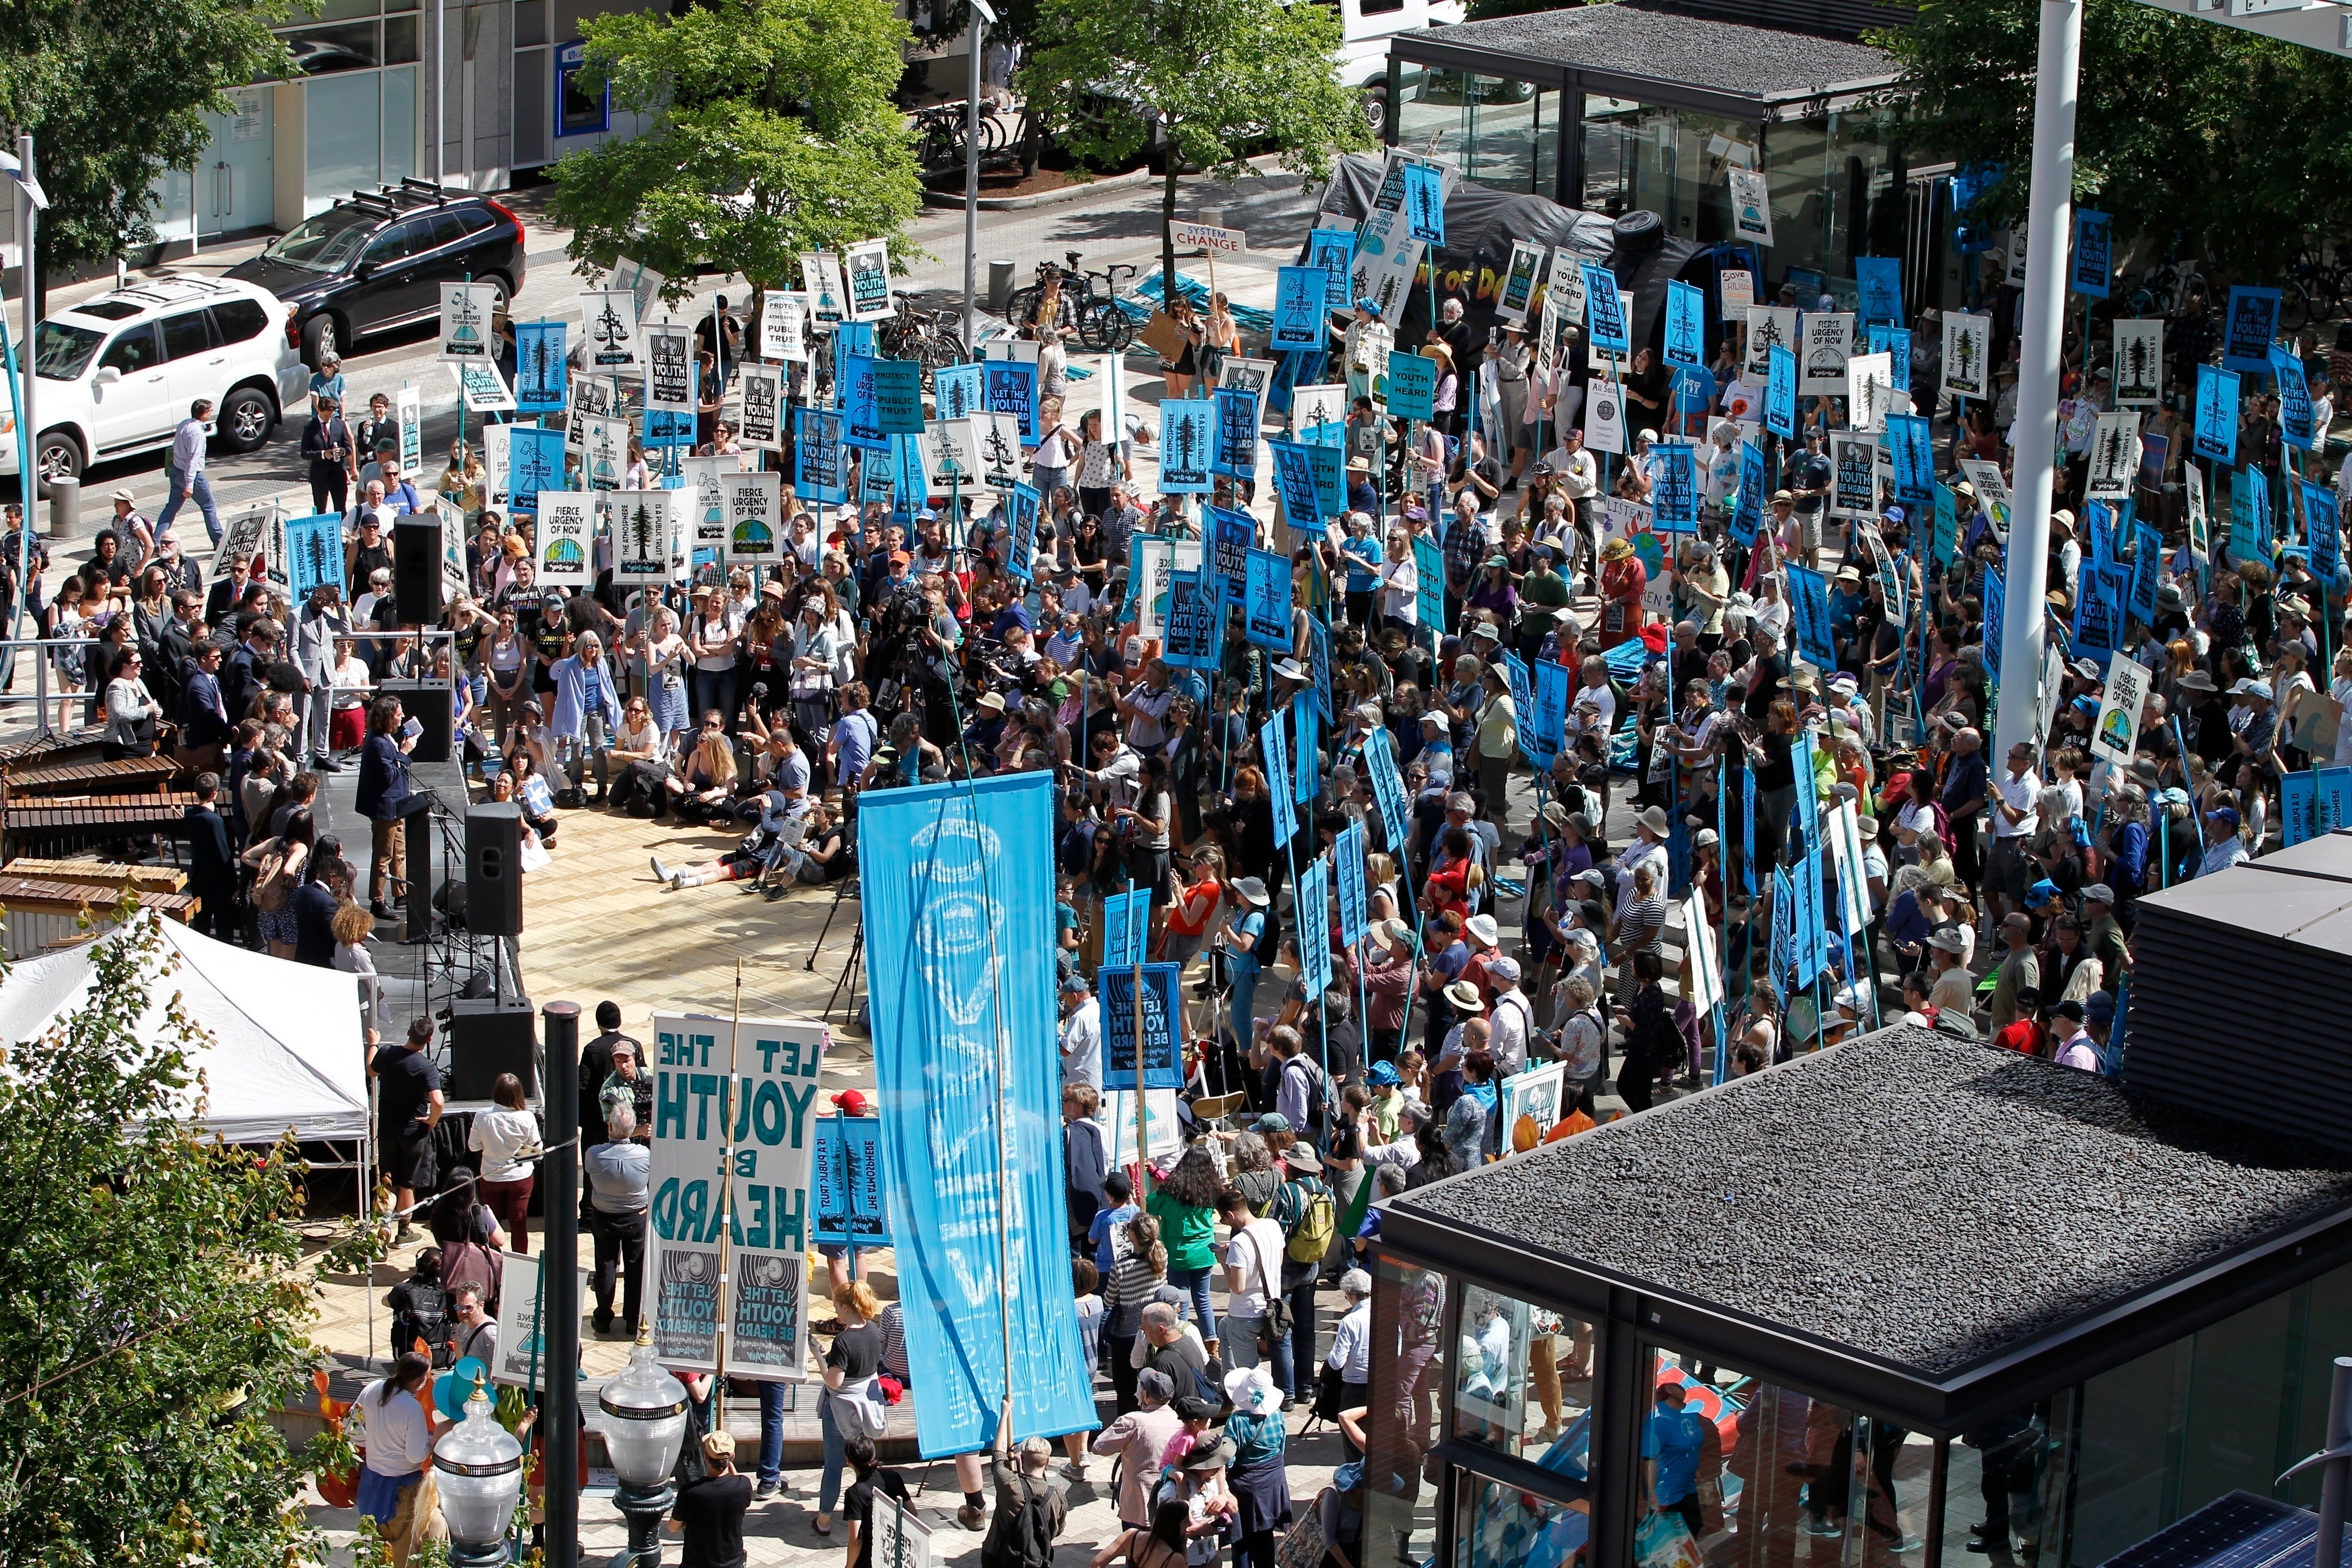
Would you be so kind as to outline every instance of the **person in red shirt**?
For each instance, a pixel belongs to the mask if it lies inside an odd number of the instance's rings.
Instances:
[[[1640,634],[1643,622],[1642,598],[1646,583],[1646,570],[1630,542],[1622,538],[1611,541],[1604,549],[1600,581],[1601,605],[1599,637],[1603,648],[1614,647]]]
[[[1998,1047],[2013,1050],[2024,1055],[2046,1058],[2050,1055],[2050,1036],[2040,1016],[2042,999],[2037,988],[2023,985],[2015,994],[2020,1015],[2017,1020],[1996,1034],[1993,1043]]]

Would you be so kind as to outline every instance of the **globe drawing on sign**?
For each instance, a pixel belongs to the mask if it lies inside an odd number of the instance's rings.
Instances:
[[[2101,723],[2101,739],[2110,746],[2128,754],[2133,747],[2133,719],[2119,708],[2104,714]]]
[[[544,563],[549,566],[576,567],[584,563],[584,553],[578,541],[569,537],[552,539],[546,547],[544,553]]]
[[[772,547],[773,532],[762,519],[745,519],[735,525],[732,535],[734,547],[740,553],[764,551]]]

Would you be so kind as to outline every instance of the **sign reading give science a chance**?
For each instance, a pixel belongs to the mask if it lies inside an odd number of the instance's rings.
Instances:
[[[720,1226],[728,1227],[729,1369],[758,1378],[797,1381],[806,1378],[807,1325],[804,1294],[813,1208],[810,1194],[816,1118],[810,1112],[830,1031],[805,1023],[656,1013],[655,1026],[649,1302],[658,1358],[671,1368],[716,1371],[716,1331],[720,1317]],[[731,1142],[734,1155],[730,1173],[723,1156]]]

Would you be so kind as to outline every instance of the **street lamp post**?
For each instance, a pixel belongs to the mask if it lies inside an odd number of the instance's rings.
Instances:
[[[996,14],[985,0],[971,0],[971,41],[968,67],[967,135],[962,328],[965,352],[976,355],[977,203],[979,187],[982,58],[986,25],[997,21]]]
[[[660,1522],[677,1498],[670,1480],[687,1424],[687,1394],[683,1383],[660,1366],[655,1358],[649,1321],[642,1325],[628,1368],[604,1386],[599,1400],[606,1446],[619,1481],[615,1502],[629,1522],[630,1544],[611,1560],[610,1568],[660,1568]]]
[[[454,1568],[491,1568],[509,1560],[506,1540],[521,1487],[521,1444],[495,1419],[481,1375],[478,1374],[461,1423],[444,1435],[435,1447],[434,1464],[444,1518],[450,1536],[450,1562]]]
[[[2015,743],[2035,743],[2046,610],[2046,554],[2054,479],[2065,276],[2068,253],[2082,23],[2082,0],[2042,0],[2027,237],[2027,275],[2022,308],[2015,473],[2005,566],[2003,622],[2000,631],[2001,685],[1990,765],[1998,770]]]
[[[23,503],[23,524],[19,531],[16,582],[21,585],[29,580],[30,544],[42,468],[38,426],[35,415],[37,306],[38,298],[37,247],[37,215],[49,204],[36,174],[33,137],[20,132],[15,157],[0,152],[0,170],[14,182],[16,193],[16,226],[21,249],[20,284],[23,297],[23,340],[19,356],[20,374],[16,395],[19,438],[20,493]],[[16,594],[9,635],[12,642],[20,638],[27,594]],[[13,665],[16,650],[10,649],[7,662]]]

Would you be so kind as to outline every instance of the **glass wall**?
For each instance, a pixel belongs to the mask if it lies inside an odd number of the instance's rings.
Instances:
[[[1753,166],[1759,140],[1759,123],[1588,93],[1582,135],[1585,167],[1585,208],[1615,216],[1632,209],[1657,212],[1671,235],[1697,244],[1711,244],[1732,238],[1726,170],[1732,165]]]
[[[417,172],[418,113],[416,66],[385,68],[363,75],[347,74],[305,82],[305,215],[323,210],[357,189],[369,189],[380,183],[393,184]]]
[[[1381,1254],[1375,1258],[1371,1351],[1366,1422],[1363,1536],[1354,1560],[1361,1563],[1424,1563],[1436,1547],[1437,1469],[1429,1458],[1440,1436],[1439,1415],[1444,1378],[1448,1293],[1446,1277]]]
[[[1465,178],[1498,190],[1550,196],[1556,194],[1561,98],[1559,90],[1519,80],[1468,74],[1433,67],[1404,66],[1399,80],[1399,147],[1457,163]]]
[[[1844,302],[1853,298],[1854,257],[1874,253],[1869,241],[1874,204],[1902,197],[1893,187],[1886,150],[1872,116],[1862,111],[1843,111],[1770,125],[1765,132],[1762,165],[1771,195],[1775,240],[1769,258],[1785,270],[1774,283],[1794,277],[1806,301],[1824,289]],[[1882,253],[1897,254],[1892,244]]]

